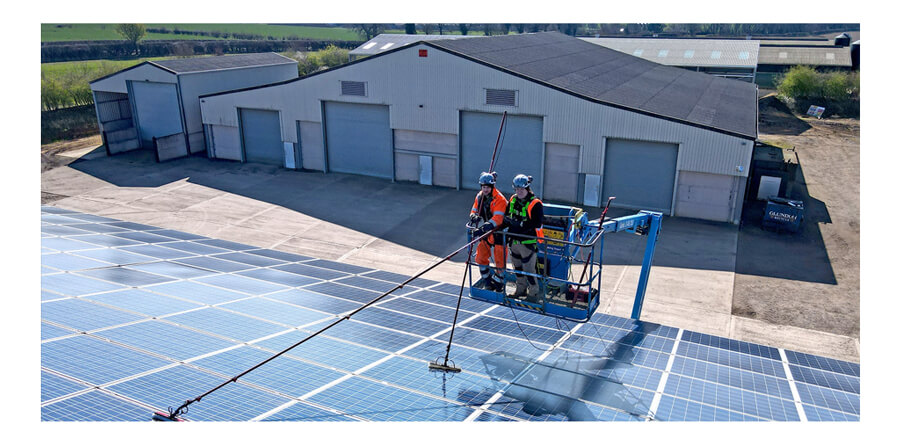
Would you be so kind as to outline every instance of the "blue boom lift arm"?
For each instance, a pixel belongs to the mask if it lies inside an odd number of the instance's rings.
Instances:
[[[592,220],[584,223],[585,238],[590,238],[598,234],[602,236],[607,233],[626,232],[647,236],[645,250],[637,289],[634,302],[631,318],[637,320],[640,316],[650,271],[653,256],[661,224],[663,214],[659,212],[642,210],[636,214],[604,221],[601,227],[599,220]]]

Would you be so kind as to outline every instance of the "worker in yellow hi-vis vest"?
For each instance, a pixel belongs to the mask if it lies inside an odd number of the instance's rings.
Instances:
[[[510,258],[515,270],[535,274],[537,259],[537,246],[538,240],[543,238],[542,222],[543,216],[543,204],[535,195],[531,189],[532,177],[520,174],[513,179],[515,194],[509,200],[504,220],[503,227],[507,227],[507,241],[510,245]],[[516,274],[516,290],[513,297],[521,298],[527,295],[527,302],[539,302],[539,286],[535,277]]]

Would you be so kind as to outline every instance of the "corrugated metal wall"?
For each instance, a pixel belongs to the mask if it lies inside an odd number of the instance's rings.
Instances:
[[[321,122],[321,100],[391,105],[391,128],[441,133],[458,134],[459,110],[544,115],[543,142],[579,145],[583,148],[580,173],[601,174],[602,168],[603,137],[639,139],[679,144],[683,147],[680,169],[709,173],[746,176],[753,144],[743,139],[649,116],[592,103],[429,47],[416,45],[385,56],[370,58],[362,62],[287,84],[206,98],[202,105],[204,123],[236,126],[234,111],[235,106],[258,107],[264,104],[283,110],[284,120],[293,127],[295,121]],[[485,88],[518,90],[518,107],[485,105]],[[367,82],[367,97],[341,96],[340,84],[341,80]],[[418,57],[419,48],[428,49],[428,57]],[[284,130],[285,136],[296,137],[296,130]],[[736,166],[743,166],[743,171],[737,171]]]

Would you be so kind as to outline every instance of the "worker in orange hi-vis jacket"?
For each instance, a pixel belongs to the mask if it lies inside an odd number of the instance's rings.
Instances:
[[[502,224],[507,207],[507,199],[495,188],[497,172],[482,172],[479,178],[481,190],[476,196],[470,214],[471,225],[475,227],[481,219],[486,222],[473,232],[474,237],[481,236]],[[475,259],[481,274],[481,279],[475,283],[475,287],[499,292],[504,289],[504,280],[503,273],[506,266],[506,256],[501,234],[496,233],[485,238],[478,244]],[[490,259],[492,255],[496,270],[490,268]]]

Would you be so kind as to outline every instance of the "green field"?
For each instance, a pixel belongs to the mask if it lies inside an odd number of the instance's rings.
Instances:
[[[253,34],[280,39],[294,37],[304,39],[329,40],[342,40],[357,41],[363,39],[357,33],[348,27],[326,27],[259,24],[148,24],[144,24],[148,29],[163,28],[171,30],[180,30],[231,33]],[[77,41],[124,40],[115,30],[116,24],[110,23],[104,24],[41,24],[41,42],[64,41]],[[148,32],[144,40],[178,40],[201,39],[216,39],[211,36],[200,36],[166,33],[154,33]]]

